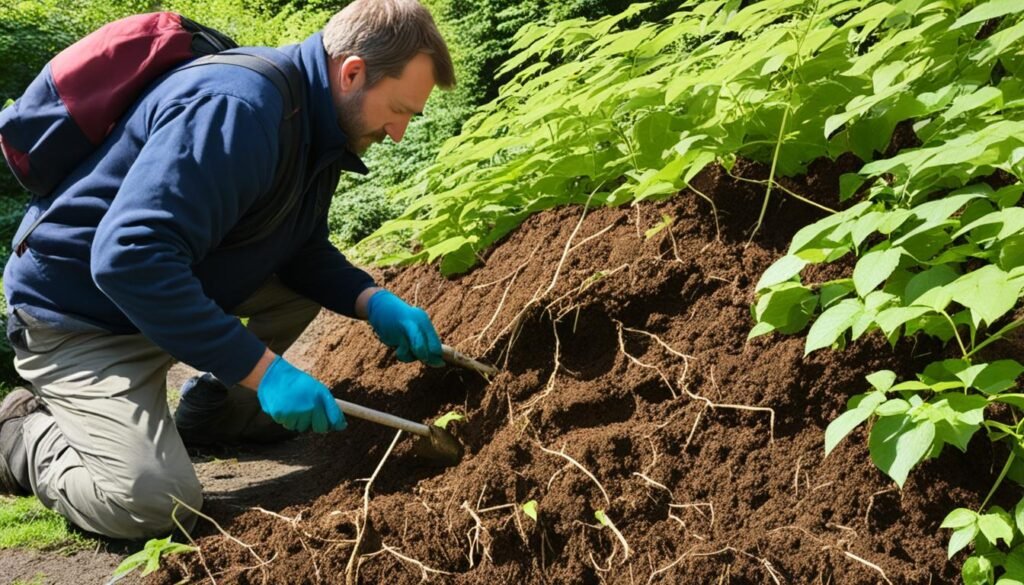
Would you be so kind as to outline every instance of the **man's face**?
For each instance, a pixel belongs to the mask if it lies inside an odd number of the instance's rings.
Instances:
[[[357,154],[363,154],[372,144],[383,141],[388,136],[396,143],[401,140],[412,117],[421,113],[434,86],[433,61],[427,54],[419,54],[408,62],[398,78],[384,77],[372,87],[366,89],[366,76],[365,63],[360,57],[350,57],[340,62],[332,61],[331,82],[339,123],[349,140],[348,149]]]

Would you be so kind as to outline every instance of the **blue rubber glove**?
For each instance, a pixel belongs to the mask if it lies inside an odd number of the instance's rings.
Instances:
[[[379,339],[387,346],[396,349],[396,357],[403,362],[410,362],[418,360],[435,367],[443,366],[441,342],[426,312],[419,308],[410,306],[395,295],[384,289],[372,295],[368,303],[368,320]]]
[[[257,389],[258,399],[263,410],[275,421],[289,430],[303,432],[312,428],[315,432],[322,433],[332,430],[344,430],[347,425],[346,419],[327,388],[313,377],[298,369],[279,356],[276,356],[266,371]]]

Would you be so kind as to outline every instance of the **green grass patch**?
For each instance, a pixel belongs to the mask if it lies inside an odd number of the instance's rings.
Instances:
[[[58,514],[45,508],[36,497],[18,497],[0,496],[0,550],[12,548],[54,550],[65,553],[70,553],[91,548],[95,543],[74,530],[66,520]]]

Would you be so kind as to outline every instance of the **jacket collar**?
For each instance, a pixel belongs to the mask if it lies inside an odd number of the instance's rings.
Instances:
[[[342,169],[364,175],[370,172],[358,156],[347,149],[347,137],[338,124],[337,112],[331,95],[328,70],[328,59],[323,44],[322,33],[318,31],[299,44],[285,46],[280,49],[294,61],[304,76],[307,84],[306,100],[307,118],[310,130],[311,152],[311,162],[316,164],[325,156],[337,157]]]

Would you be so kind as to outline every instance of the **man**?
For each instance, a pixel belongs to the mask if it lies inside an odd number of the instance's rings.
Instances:
[[[344,315],[368,319],[380,341],[396,349],[398,359],[441,365],[441,344],[427,314],[377,286],[369,275],[352,265],[328,242],[327,207],[342,170],[367,173],[357,154],[385,138],[400,142],[412,115],[421,112],[434,86],[452,87],[454,76],[448,51],[428,11],[414,0],[355,0],[308,40],[282,49],[303,74],[307,96],[299,111],[308,121],[310,149],[302,199],[266,238],[237,248],[218,245],[256,198],[270,191],[278,156],[278,128],[285,113],[279,89],[256,71],[217,63],[175,71],[151,86],[114,129],[100,149],[57,189],[44,218],[26,240],[27,248],[9,260],[3,278],[11,314],[8,334],[16,352],[15,367],[33,389],[13,391],[0,407],[0,492],[32,494],[81,528],[115,538],[149,538],[172,530],[172,511],[184,522],[195,521],[184,509],[175,510],[174,497],[198,509],[202,492],[178,429],[193,443],[274,440],[297,432],[341,430],[347,423],[325,386],[279,357],[323,307]],[[175,358],[209,374],[187,382],[175,422],[166,403],[166,373]],[[22,229],[41,212],[30,208]]]

